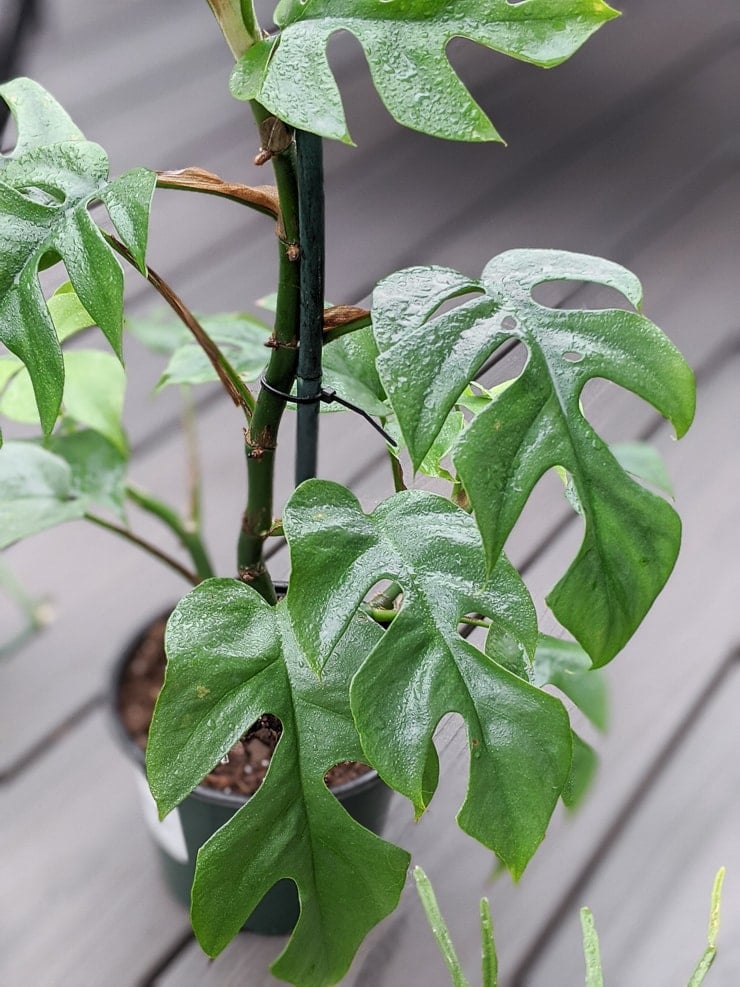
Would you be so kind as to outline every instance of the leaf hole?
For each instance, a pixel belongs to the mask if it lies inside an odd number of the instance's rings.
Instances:
[[[282,723],[274,714],[265,713],[256,720],[245,733],[220,760],[204,781],[206,787],[222,791],[227,794],[253,795],[262,784],[274,752],[282,734]]]
[[[476,612],[469,612],[460,617],[458,627],[459,634],[464,638],[469,638],[474,634],[478,639],[479,643],[483,641],[481,635],[485,635],[486,631],[481,625],[490,623],[480,613]]]
[[[340,761],[326,772],[324,779],[325,784],[336,798],[340,799],[345,793],[349,794],[353,788],[360,786],[364,777],[374,773],[373,769],[365,763],[360,761]]]
[[[54,206],[63,205],[67,198],[62,191],[50,185],[28,185],[26,186],[20,186],[16,189],[32,202],[45,206]]]
[[[577,351],[570,350],[563,353],[563,358],[567,361],[573,363],[580,363],[584,359],[584,355]]]
[[[366,595],[366,600],[369,606],[377,610],[388,611],[400,608],[402,598],[402,594],[396,593],[397,585],[389,579],[385,579],[377,582]]]
[[[512,316],[508,315],[503,320],[501,325],[504,330],[509,332],[513,332],[517,327],[517,322]]]
[[[582,413],[600,439],[607,443],[627,441],[644,430],[652,419],[652,406],[638,395],[614,382],[601,377],[594,377],[587,381],[580,394],[580,401]],[[665,429],[670,432],[670,427],[666,423]]]
[[[485,294],[482,290],[471,286],[470,288],[463,293],[447,299],[440,304],[434,311],[430,318],[437,318],[470,303],[471,299]]]
[[[613,288],[589,282],[562,279],[543,282],[533,286],[531,294],[534,301],[543,307],[565,310],[598,310],[631,308],[629,304],[621,292]]]

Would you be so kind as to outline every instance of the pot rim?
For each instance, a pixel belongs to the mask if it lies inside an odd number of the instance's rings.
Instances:
[[[137,632],[131,637],[114,662],[109,677],[109,685],[107,691],[107,705],[114,734],[120,746],[131,760],[135,762],[145,775],[145,753],[133,740],[126,730],[118,712],[118,698],[123,675],[132,655],[148,631],[149,627],[163,617],[168,617],[174,606],[158,613],[145,622]],[[252,796],[236,793],[229,793],[203,785],[198,785],[188,796],[203,802],[229,807],[236,809],[245,804]],[[360,794],[380,781],[377,771],[372,768],[365,773],[338,786],[326,789],[340,801]]]

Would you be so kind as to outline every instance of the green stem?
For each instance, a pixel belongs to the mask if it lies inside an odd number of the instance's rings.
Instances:
[[[387,609],[374,607],[370,606],[365,612],[373,619],[377,622],[382,624],[391,623],[398,615],[399,611],[394,609]],[[477,627],[490,628],[490,622],[467,617],[461,617],[459,623]]]
[[[208,0],[209,5],[218,22],[225,39],[235,59],[239,59],[246,51],[250,47],[261,39],[261,33],[251,0]]]
[[[127,496],[143,510],[159,519],[171,530],[188,553],[195,567],[196,572],[200,580],[214,577],[214,570],[202,540],[196,527],[188,527],[173,508],[139,488],[129,484],[126,489]]]
[[[386,589],[374,595],[370,601],[370,606],[380,610],[391,610],[396,599],[403,594],[403,590],[400,584],[392,581]]]
[[[196,410],[191,387],[181,386],[182,410],[181,419],[185,445],[188,495],[187,516],[186,526],[188,530],[200,531],[201,523],[201,475],[196,420]]]
[[[95,515],[86,512],[85,519],[102,528],[121,537],[143,549],[149,554],[166,564],[193,585],[198,585],[202,580],[196,573],[189,570],[172,557],[155,546],[132,532]]]
[[[263,547],[273,525],[274,470],[278,431],[286,404],[285,400],[263,387],[258,394],[249,427],[245,433],[248,489],[247,500],[237,547],[237,561],[239,578],[251,585],[269,602],[275,602],[275,591],[263,560]],[[300,274],[299,253],[298,192],[294,146],[291,142],[285,149],[271,155],[281,210],[281,234],[279,238],[279,263],[277,299],[270,360],[265,375],[266,382],[278,391],[289,394],[295,380],[300,312]],[[258,125],[270,119],[270,114],[260,104],[252,103],[252,109]]]
[[[402,466],[400,461],[396,455],[388,449],[388,454],[390,462],[394,485],[394,489],[396,493],[403,491],[407,489],[404,478]]]

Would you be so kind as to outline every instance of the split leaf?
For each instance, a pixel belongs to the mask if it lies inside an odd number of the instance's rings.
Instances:
[[[166,637],[168,664],[165,683],[154,715],[147,754],[149,780],[162,816],[182,800],[259,716],[268,712],[279,718],[283,729],[262,787],[199,852],[193,895],[192,921],[201,945],[211,956],[220,953],[264,895],[281,878],[293,879],[298,888],[302,912],[288,946],[272,968],[277,976],[303,987],[321,987],[341,979],[365,933],[397,905],[409,862],[408,854],[376,837],[351,818],[324,783],[325,773],[338,762],[364,758],[348,704],[349,680],[382,631],[369,620],[359,617],[353,622],[321,682],[311,670],[299,629],[293,626],[284,601],[272,608],[252,589],[234,580],[207,580],[180,602],[169,622]]]
[[[36,84],[22,79],[0,86],[0,94],[8,103],[17,120],[19,139],[15,152],[2,160],[0,171],[0,341],[26,365],[32,381],[42,427],[49,434],[57,418],[63,394],[64,370],[59,341],[37,277],[46,260],[63,260],[78,298],[120,358],[121,349],[123,276],[118,261],[89,212],[91,202],[103,200],[118,234],[143,270],[149,207],[156,180],[153,173],[139,168],[110,182],[107,156],[101,147],[84,139],[52,97]]]
[[[518,3],[495,0],[483,5],[476,0],[409,0],[381,3],[375,0],[281,0],[274,15],[281,32],[252,46],[235,68],[231,84],[233,94],[240,99],[256,99],[287,124],[327,137],[350,142],[341,97],[326,55],[326,47],[333,33],[346,30],[357,38],[367,58],[374,85],[390,114],[402,125],[445,139],[474,141],[501,139],[487,116],[471,96],[449,63],[446,50],[451,38],[462,37],[512,57],[544,67],[556,66],[575,52],[595,30],[618,14],[601,0],[524,0]]]
[[[676,349],[654,324],[638,312],[621,310],[553,310],[534,301],[531,290],[545,281],[592,281],[619,290],[634,307],[641,304],[640,282],[623,267],[601,260],[559,251],[509,251],[490,261],[478,282],[441,268],[413,268],[382,281],[374,294],[373,325],[379,350],[378,371],[417,469],[470,381],[506,340],[517,340],[525,345],[529,356],[520,377],[498,392],[464,431],[453,449],[452,459],[480,527],[490,572],[537,481],[550,468],[561,467],[570,474],[585,521],[584,539],[577,558],[548,597],[553,613],[586,649],[596,664],[608,662],[631,637],[671,572],[680,542],[680,521],[670,505],[631,478],[582,414],[579,397],[588,380],[600,376],[635,392],[671,421],[680,437],[692,421],[695,398],[694,375]],[[461,304],[438,315],[440,305],[465,296]]]
[[[369,517],[346,487],[323,481],[308,481],[300,486],[286,506],[282,521],[291,552],[293,576],[287,599],[295,625],[300,627],[307,654],[325,674],[333,668],[332,652],[353,615],[373,586],[385,577],[396,581],[403,587],[403,603],[399,612],[353,679],[351,694],[352,710],[367,758],[389,785],[411,799],[418,816],[425,810],[437,784],[433,734],[441,718],[450,711],[461,714],[467,726],[471,757],[469,791],[457,819],[462,828],[497,854],[515,876],[520,875],[542,838],[569,771],[572,746],[568,718],[561,704],[504,668],[522,653],[531,653],[536,641],[536,617],[532,602],[518,574],[502,556],[489,580],[479,534],[472,518],[443,498],[427,492],[403,492],[382,503]],[[458,633],[459,619],[472,611],[490,617],[502,664],[484,654]]]

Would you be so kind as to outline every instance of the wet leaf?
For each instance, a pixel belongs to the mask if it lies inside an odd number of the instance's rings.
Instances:
[[[520,377],[498,392],[465,429],[452,451],[453,463],[467,493],[482,534],[488,565],[492,569],[534,486],[546,470],[560,466],[570,474],[585,521],[585,537],[577,558],[547,598],[556,617],[581,643],[597,665],[609,661],[632,635],[670,574],[680,543],[680,521],[670,505],[629,477],[582,414],[579,397],[588,379],[601,376],[635,392],[671,421],[680,437],[693,418],[695,395],[694,376],[677,350],[656,326],[638,312],[621,310],[554,310],[534,302],[531,290],[540,283],[558,280],[591,281],[615,288],[635,307],[642,302],[639,281],[625,269],[606,261],[555,251],[511,251],[492,259],[477,282],[444,268],[414,268],[381,281],[374,296],[373,325],[379,350],[378,371],[416,467],[422,462],[456,402],[488,358],[508,339],[524,343],[529,355]],[[440,305],[458,297],[462,303],[437,315]]]
[[[349,31],[363,47],[375,87],[389,112],[401,125],[452,140],[496,140],[501,138],[482,109],[476,104],[448,61],[446,49],[451,38],[461,36],[515,58],[544,67],[555,66],[573,54],[595,30],[618,14],[600,0],[527,0],[515,4],[498,0],[482,5],[476,0],[410,0],[380,3],[375,0],[281,0],[274,14],[280,33],[251,47],[236,67],[232,77],[232,92],[240,99],[256,99],[278,117],[293,126],[331,138],[350,141],[339,91],[326,56],[327,43],[336,31]]]
[[[412,801],[418,816],[426,809],[436,783],[436,758],[432,738],[439,721],[447,712],[460,712],[466,724],[471,756],[468,794],[457,818],[461,828],[493,850],[517,877],[538,846],[569,772],[571,741],[567,715],[559,702],[516,676],[457,633],[460,617],[475,611],[492,619],[507,664],[513,650],[531,653],[536,640],[536,614],[519,575],[502,556],[489,579],[480,538],[473,519],[440,496],[424,492],[404,492],[387,500],[368,517],[349,490],[331,482],[309,481],[300,486],[286,506],[282,523],[290,545],[293,576],[287,598],[294,624],[300,627],[308,658],[326,673],[332,668],[334,647],[363,599],[377,582],[387,577],[399,582],[404,591],[402,608],[352,680],[352,709],[365,753],[387,783]]]
[[[276,975],[302,987],[321,987],[341,979],[366,932],[397,905],[409,862],[408,854],[376,837],[353,820],[324,784],[325,772],[340,761],[363,759],[349,707],[349,681],[381,632],[369,619],[356,618],[320,682],[311,670],[300,628],[293,626],[284,601],[271,608],[254,590],[234,580],[208,580],[181,601],[168,624],[166,642],[168,661],[166,680],[154,715],[147,753],[148,777],[162,816],[181,801],[257,718],[267,711],[279,718],[284,728],[261,788],[200,850],[193,893],[192,920],[201,945],[212,956],[223,949],[267,891],[281,877],[291,878],[298,886],[302,914],[286,948],[272,968]]]
[[[15,114],[20,136],[14,154],[3,159],[0,174],[0,341],[25,364],[30,375],[42,426],[48,434],[56,421],[63,394],[64,370],[59,340],[37,277],[47,258],[63,260],[79,301],[120,357],[122,322],[123,274],[116,258],[87,209],[94,200],[103,200],[120,237],[143,268],[149,206],[155,185],[155,174],[140,168],[110,182],[107,155],[98,145],[85,140],[51,96],[30,80],[16,80],[0,87],[0,93]]]

